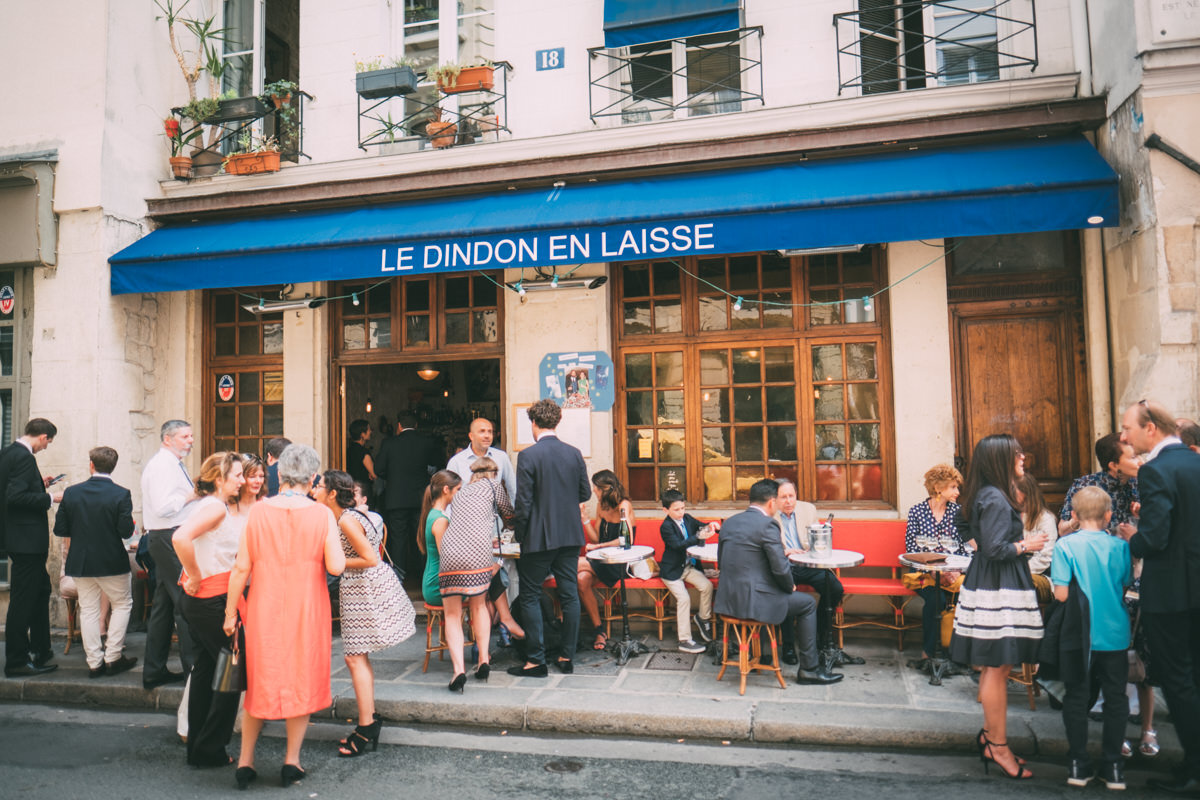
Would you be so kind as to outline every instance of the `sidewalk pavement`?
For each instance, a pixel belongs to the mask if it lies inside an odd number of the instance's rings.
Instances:
[[[464,694],[450,693],[451,662],[432,656],[427,673],[420,671],[424,655],[424,619],[418,616],[417,633],[405,643],[371,656],[376,678],[377,712],[388,721],[624,737],[651,737],[872,748],[976,752],[975,736],[982,725],[982,712],[976,701],[977,684],[968,676],[947,677],[937,688],[905,662],[919,656],[919,644],[911,640],[903,653],[896,650],[894,635],[857,634],[846,639],[847,651],[866,658],[866,665],[839,667],[846,679],[832,686],[800,686],[795,681],[796,667],[783,666],[787,689],[781,689],[772,673],[750,674],[744,696],[739,696],[737,671],[731,667],[719,683],[711,656],[689,656],[674,651],[674,641],[660,642],[641,624],[633,632],[652,650],[620,667],[608,652],[579,651],[572,676],[551,668],[549,678],[515,678],[505,670],[518,662],[511,648],[495,649],[488,683],[469,679]],[[54,642],[59,669],[44,676],[0,680],[0,701],[176,711],[182,695],[182,684],[147,691],[142,688],[143,633],[129,634],[125,654],[139,657],[137,668],[117,676],[90,680],[81,644],[76,641],[68,655],[61,655],[64,639],[60,632]],[[1044,691],[1031,712],[1024,688],[1010,683],[1007,739],[1022,756],[1060,762],[1065,759],[1066,743],[1060,712],[1051,710]],[[334,704],[314,718],[349,721],[357,714],[354,695],[338,637],[334,636],[332,669]],[[1163,751],[1155,760],[1135,756],[1133,767],[1163,769],[1183,755],[1161,704],[1155,721]],[[650,668],[654,651],[661,649],[678,662],[696,661],[681,671]],[[1100,725],[1092,722],[1091,743],[1098,749]],[[1129,725],[1129,736],[1138,736],[1137,726]]]

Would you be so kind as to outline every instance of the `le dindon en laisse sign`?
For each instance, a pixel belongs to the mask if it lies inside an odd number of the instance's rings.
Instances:
[[[575,233],[553,232],[529,232],[385,246],[380,249],[380,271],[386,273],[428,270],[461,270],[469,268],[489,268],[531,266],[633,259],[657,255],[685,255],[717,250],[715,223],[681,223],[669,225],[614,227],[597,230],[582,230]]]

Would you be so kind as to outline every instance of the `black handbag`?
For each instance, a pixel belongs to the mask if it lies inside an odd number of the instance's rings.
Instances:
[[[246,690],[246,678],[244,658],[239,643],[239,634],[241,630],[240,621],[227,645],[219,651],[212,683],[212,689],[217,692],[230,693],[239,693]]]

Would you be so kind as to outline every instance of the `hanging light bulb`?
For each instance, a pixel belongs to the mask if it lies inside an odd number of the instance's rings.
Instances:
[[[862,298],[863,307],[864,311],[868,312],[872,311],[872,302],[870,297],[867,296]]]
[[[258,306],[261,311],[265,308],[265,303],[264,299],[260,297],[258,302]]]
[[[365,408],[366,413],[371,413],[373,409],[373,405],[371,399],[368,397],[366,401]]]
[[[743,299],[740,295],[735,300],[733,307],[734,311],[738,311],[742,310],[743,304]]]
[[[526,295],[526,291],[523,285],[523,281],[517,281],[516,288],[518,295],[523,297]]]
[[[352,304],[356,307],[360,305],[360,301],[359,301],[357,293],[352,293]]]
[[[551,288],[558,288],[558,278],[557,274],[552,276],[551,283]]]

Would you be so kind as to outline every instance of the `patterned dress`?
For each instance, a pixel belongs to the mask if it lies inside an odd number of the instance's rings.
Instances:
[[[492,540],[496,533],[497,511],[503,517],[509,517],[514,513],[506,491],[499,479],[483,479],[474,481],[461,488],[454,499],[449,525],[442,537],[438,551],[440,564],[439,575],[439,586],[442,596],[473,596],[486,592],[492,580],[493,564]]]
[[[1088,486],[1098,486],[1110,496],[1113,502],[1112,515],[1108,528],[1109,533],[1116,534],[1118,525],[1134,521],[1132,505],[1139,501],[1139,496],[1136,477],[1125,480],[1111,475],[1104,470],[1075,479],[1065,496],[1059,519],[1063,521],[1070,521],[1073,507],[1073,498],[1076,492]]]
[[[1037,662],[1037,646],[1042,638],[1042,620],[1027,559],[1012,546],[1023,537],[1023,522],[1000,490],[992,486],[985,486],[978,492],[971,509],[969,522],[960,525],[960,539],[977,541],[978,551],[967,571],[959,596],[950,651],[951,660],[977,666],[998,666]]]
[[[415,613],[411,602],[401,586],[390,564],[382,562],[366,569],[346,569],[341,576],[339,597],[343,648],[346,655],[365,654],[385,649],[404,641],[415,633]],[[342,512],[343,517],[349,515],[362,525],[371,548],[379,550],[383,534],[364,513],[349,507]],[[347,558],[358,558],[358,553],[343,532],[341,536],[343,551]]]

